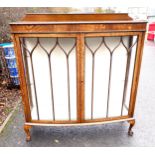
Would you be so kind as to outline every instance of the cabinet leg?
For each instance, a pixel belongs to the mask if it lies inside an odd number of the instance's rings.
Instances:
[[[128,131],[128,135],[131,136],[133,135],[133,133],[132,129],[135,124],[135,120],[130,120],[128,121],[130,125]]]
[[[27,142],[31,140],[30,130],[32,126],[30,125],[24,125],[24,130],[26,134],[26,140]]]

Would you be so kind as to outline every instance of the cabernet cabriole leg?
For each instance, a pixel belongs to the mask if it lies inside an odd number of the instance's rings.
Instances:
[[[128,121],[130,125],[128,131],[128,135],[131,136],[133,135],[133,133],[132,129],[135,124],[135,120],[130,120]]]
[[[31,140],[30,130],[32,126],[30,125],[24,125],[24,130],[26,134],[26,140],[27,142]]]

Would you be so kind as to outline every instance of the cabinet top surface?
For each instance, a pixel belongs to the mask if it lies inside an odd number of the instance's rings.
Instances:
[[[33,24],[71,24],[92,23],[109,23],[107,24],[114,23],[146,23],[146,21],[133,20],[127,13],[116,13],[106,14],[108,13],[102,14],[47,14],[43,13],[45,14],[26,14],[26,15],[21,21],[17,21],[17,22],[10,23],[11,25],[18,24],[26,25]]]

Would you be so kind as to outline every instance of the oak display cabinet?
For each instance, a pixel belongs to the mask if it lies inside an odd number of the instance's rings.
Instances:
[[[22,21],[11,23],[11,30],[13,38],[20,78],[20,82],[25,116],[25,120],[24,129],[26,133],[26,140],[30,141],[30,128],[33,126],[60,126],[89,125],[125,121],[129,121],[129,127],[128,134],[133,135],[132,128],[135,124],[134,113],[137,89],[141,63],[144,40],[146,28],[146,21],[138,21],[134,20],[126,14],[27,14]]]

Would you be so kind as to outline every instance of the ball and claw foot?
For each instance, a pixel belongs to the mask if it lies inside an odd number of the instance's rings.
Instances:
[[[26,140],[28,143],[31,139],[30,130],[32,126],[30,125],[24,125],[24,129],[26,134]]]
[[[131,136],[133,136],[133,132],[132,129],[135,123],[135,120],[131,120],[127,122],[131,123],[130,124],[128,131],[128,135]]]

